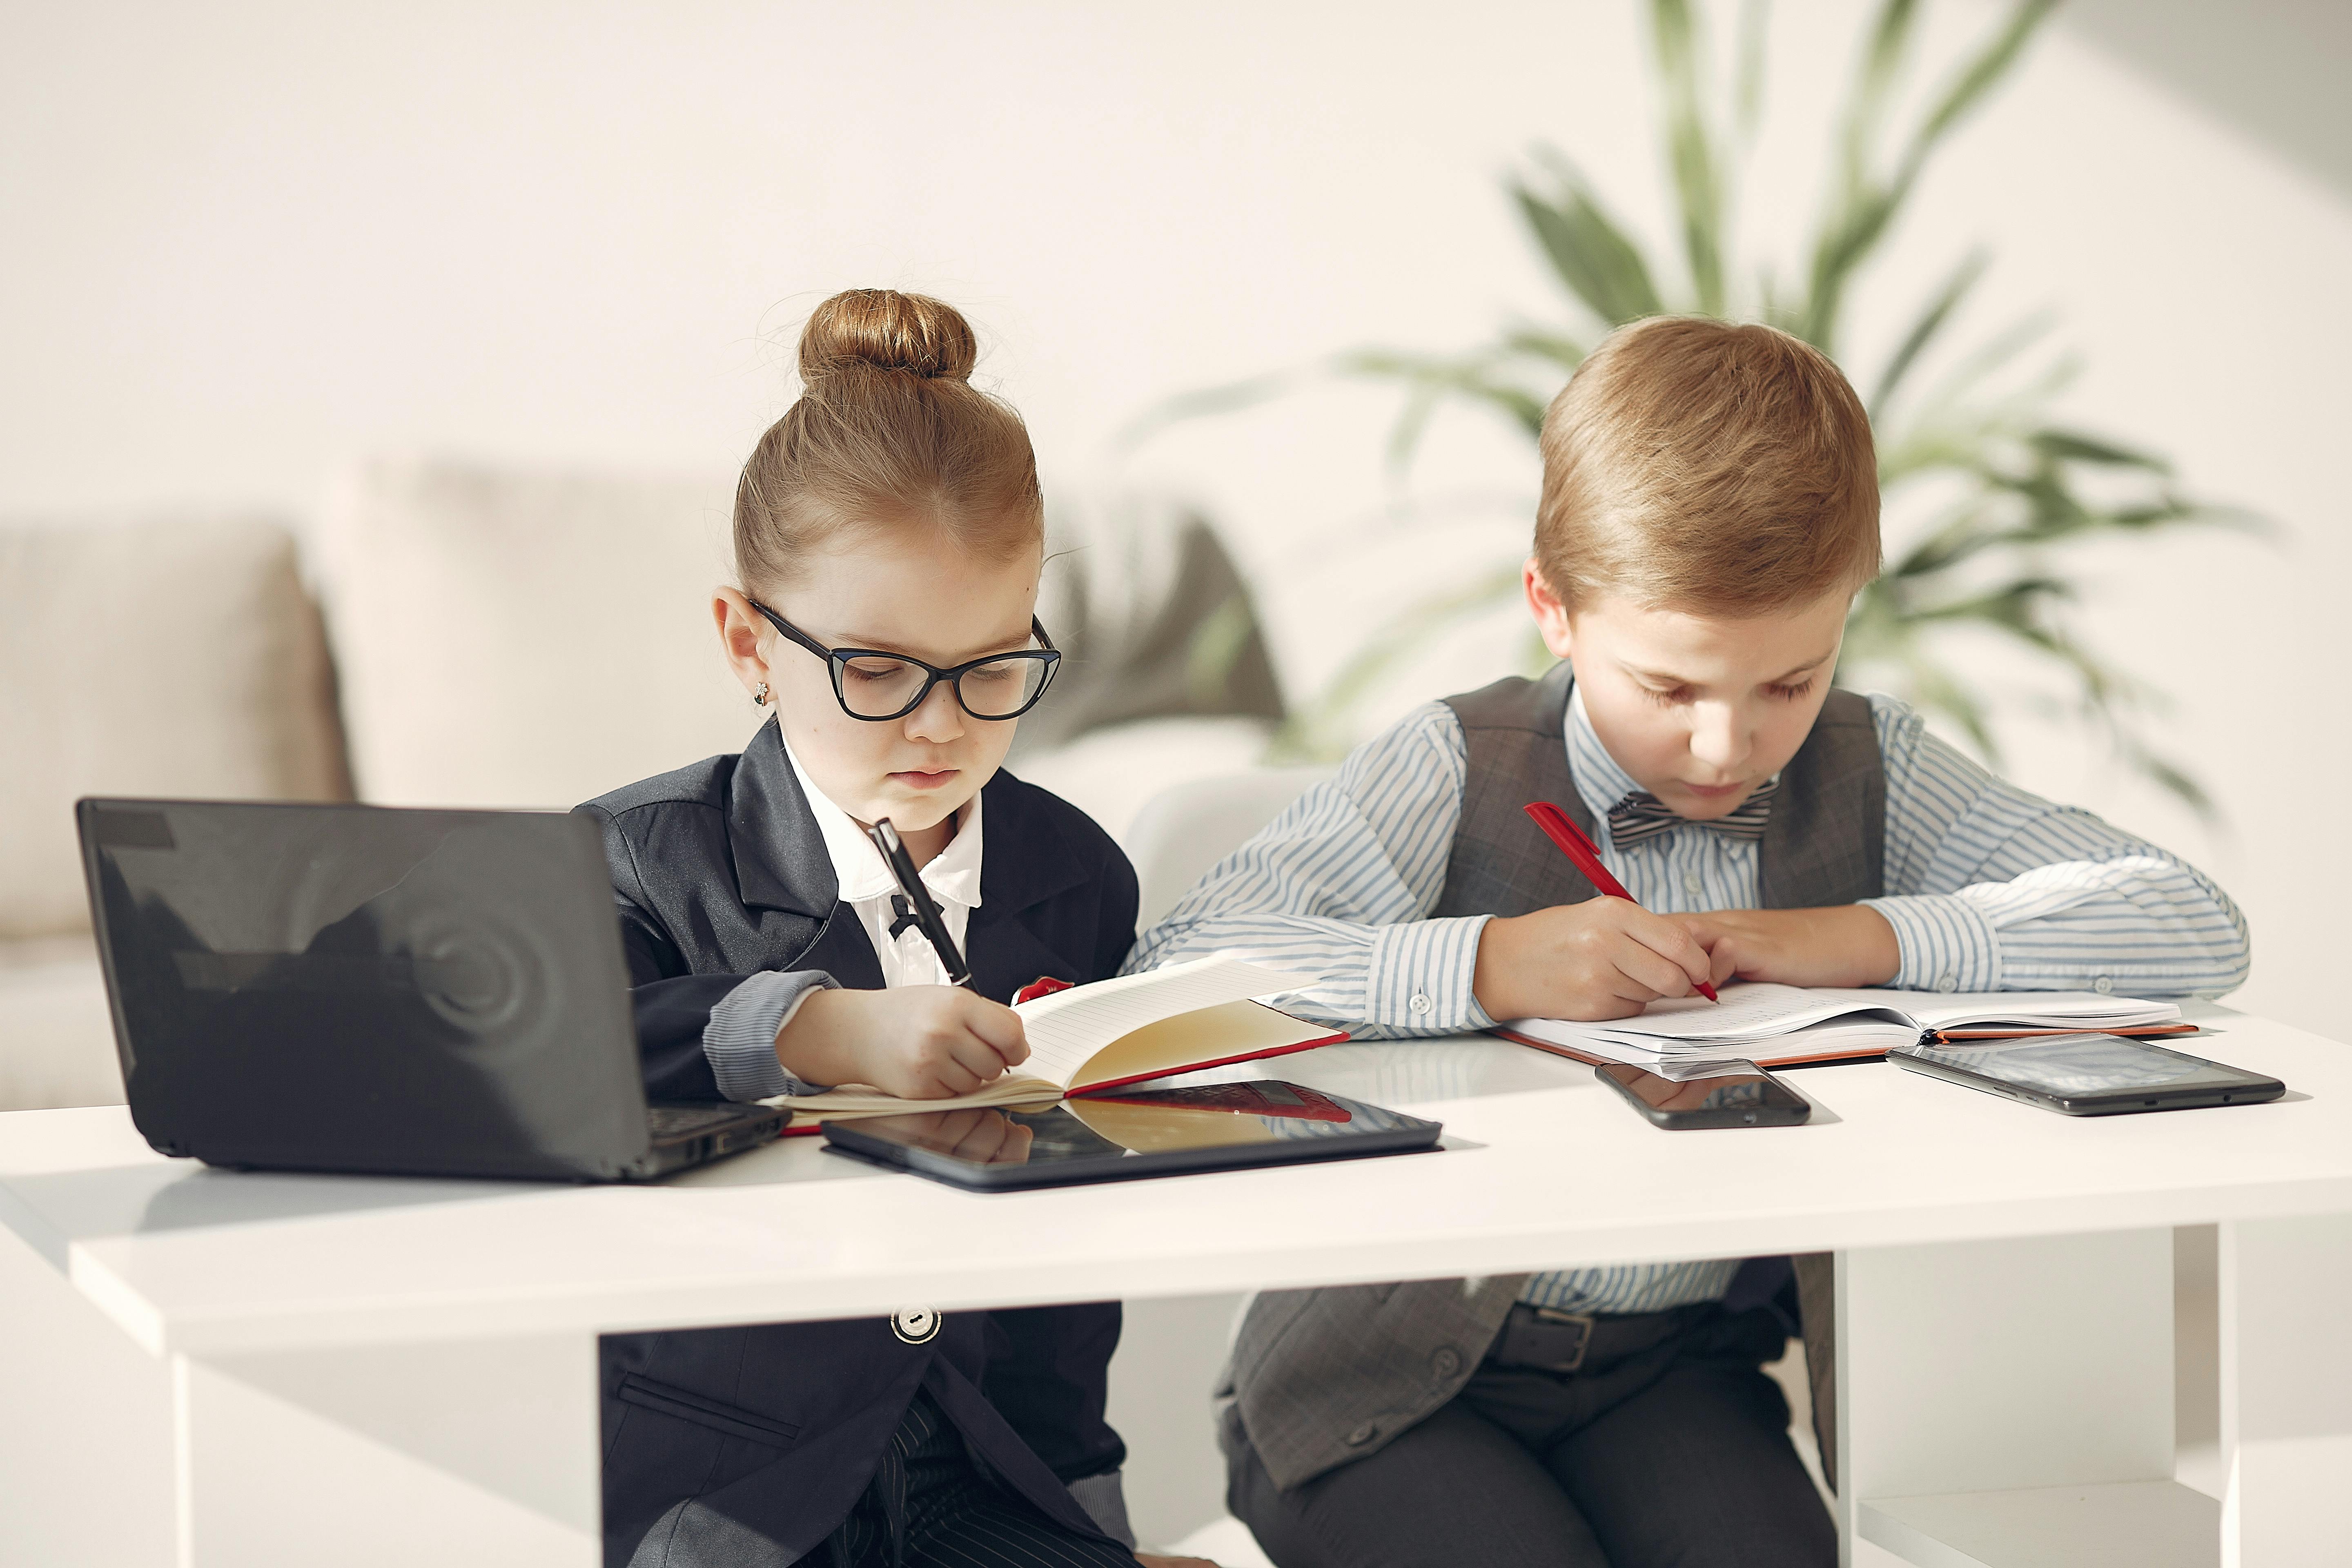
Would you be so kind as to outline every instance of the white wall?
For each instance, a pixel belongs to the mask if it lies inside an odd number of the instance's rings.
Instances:
[[[217,499],[310,510],[338,464],[387,447],[699,472],[730,467],[788,395],[782,365],[797,319],[832,289],[874,281],[935,290],[969,308],[995,344],[983,366],[1029,415],[1058,493],[1172,484],[1206,500],[1263,574],[1287,676],[1304,687],[1430,576],[1508,550],[1533,474],[1522,443],[1466,416],[1440,426],[1422,489],[1467,520],[1443,535],[1388,530],[1375,451],[1389,400],[1363,390],[1307,395],[1254,418],[1189,426],[1120,459],[1109,443],[1136,412],[1168,394],[1371,340],[1442,349],[1553,300],[1496,191],[1496,175],[1535,137],[1570,146],[1635,219],[1657,226],[1652,116],[1633,0],[1475,0],[1449,7],[1042,5],[307,6],[227,0],[212,7],[10,5],[0,59],[0,513]],[[1940,166],[1855,318],[1863,365],[1957,250],[1982,239],[2000,253],[1977,330],[2009,310],[2055,304],[2090,366],[2068,403],[2079,421],[2173,453],[2196,489],[2257,507],[2284,525],[2274,548],[2206,539],[2105,557],[2089,628],[2180,704],[2168,738],[2215,785],[2235,830],[2211,837],[2146,788],[2102,768],[2063,728],[2018,723],[2013,772],[2172,841],[2217,872],[2252,912],[2259,942],[2250,1004],[2324,1025],[2352,849],[2328,830],[2352,765],[2343,727],[2347,549],[2338,452],[2352,404],[2337,369],[2352,342],[2352,216],[2337,195],[2060,33]],[[1791,234],[1811,209],[1817,132],[1850,60],[1859,0],[1780,8],[1773,62],[1777,124],[1749,214],[1759,234]],[[1500,626],[1465,637],[1385,708],[1475,679],[1508,640]],[[1962,0],[1937,9],[1941,52],[1990,14]]]

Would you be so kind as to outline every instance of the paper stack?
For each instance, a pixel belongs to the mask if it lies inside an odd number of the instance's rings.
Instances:
[[[1519,1018],[1500,1026],[1496,1032],[1524,1044],[1585,1060],[1623,1062],[1664,1071],[1664,1065],[1737,1058],[1769,1066],[1873,1057],[1915,1042],[1930,1030],[1948,1037],[2003,1037],[2047,1032],[2095,1031],[2160,1033],[2184,1028],[2175,1004],[2085,992],[1935,993],[1878,989],[1813,989],[1752,983],[1722,986],[1717,1004],[1696,997],[1655,1002],[1638,1016],[1601,1022]]]

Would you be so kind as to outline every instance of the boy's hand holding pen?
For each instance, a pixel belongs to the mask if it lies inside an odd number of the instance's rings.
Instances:
[[[1713,956],[1715,979],[1718,984],[1735,977],[1802,986],[1862,987],[1893,984],[1900,969],[1901,952],[1895,931],[1885,916],[1865,904],[1785,910],[1736,910],[1675,916]]]
[[[1597,850],[1557,807],[1536,802],[1526,812],[1603,896],[1589,900],[1490,921],[1482,933],[1475,965],[1474,992],[1489,1016],[1498,1019],[1538,1016],[1590,1021],[1633,1016],[1655,999],[1702,994],[1713,1001],[1714,959],[1681,921],[1643,910],[1602,864]]]
[[[1604,897],[1488,921],[1481,935],[1475,965],[1474,992],[1488,1016],[1496,1019],[1540,1017],[1593,1021],[1633,1016],[1654,999],[1695,995],[1711,977],[1711,957],[1676,918],[1654,914],[1622,899]]]

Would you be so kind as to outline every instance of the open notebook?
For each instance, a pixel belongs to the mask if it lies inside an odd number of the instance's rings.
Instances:
[[[1952,1038],[2011,1037],[2037,1032],[2092,1031],[2155,1034],[2187,1031],[2177,1005],[2093,993],[1937,993],[1877,989],[1812,989],[1748,982],[1722,987],[1718,1004],[1689,997],[1656,1002],[1635,1017],[1591,1023],[1545,1019],[1512,1019],[1494,1031],[1515,1041],[1582,1060],[1654,1066],[1664,1061],[1739,1057],[1767,1067],[1877,1056],[1894,1047],[1912,1045],[1931,1029]]]
[[[1016,1005],[1032,1054],[1021,1067],[967,1096],[912,1101],[861,1085],[845,1085],[816,1097],[780,1096],[767,1102],[793,1110],[793,1131],[813,1129],[817,1121],[1053,1101],[1193,1070],[1299,1051],[1348,1039],[1347,1033],[1292,1017],[1249,998],[1300,988],[1300,977],[1236,960],[1213,957],[1062,990]]]

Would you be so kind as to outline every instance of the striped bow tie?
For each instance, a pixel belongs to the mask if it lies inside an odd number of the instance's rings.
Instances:
[[[1757,842],[1763,837],[1769,818],[1770,803],[1780,784],[1777,776],[1758,786],[1734,811],[1720,818],[1697,823],[1678,816],[1648,792],[1635,792],[1625,796],[1607,813],[1613,847],[1622,849],[1687,825],[1708,828],[1745,841]]]

